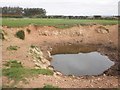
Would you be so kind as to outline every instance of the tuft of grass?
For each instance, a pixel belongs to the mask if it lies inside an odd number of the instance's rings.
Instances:
[[[25,38],[25,34],[23,30],[21,30],[15,33],[17,34],[15,36],[20,39],[24,40]]]
[[[48,69],[31,69],[27,71],[30,71],[28,72],[32,74],[32,73],[36,75],[38,74],[49,75],[53,75],[53,71],[52,71]]]
[[[36,69],[24,68],[21,63],[22,62],[20,62],[16,60],[11,60],[9,61],[4,65],[10,67],[8,68],[4,68],[3,71],[3,75],[8,77],[9,78],[14,80],[17,81],[23,80],[25,77],[28,77],[41,74],[46,75],[53,75],[53,71],[52,71],[48,69]]]
[[[43,90],[59,90],[61,89],[57,86],[49,85],[50,84],[45,84],[45,87],[44,85]]]
[[[41,74],[46,75],[53,75],[53,72],[51,70],[45,69],[31,69],[19,67],[18,68],[16,67],[13,68],[3,69],[3,75],[7,76],[7,77],[16,81],[18,81],[22,80],[26,77],[28,77]]]
[[[7,50],[12,51],[10,50],[15,50],[15,51],[19,49],[21,47],[15,46],[11,46],[11,44],[8,48],[7,46]]]
[[[10,60],[8,61],[7,61],[4,65],[11,68],[17,67],[17,68],[21,67],[22,68],[23,67],[20,61],[16,60]]]

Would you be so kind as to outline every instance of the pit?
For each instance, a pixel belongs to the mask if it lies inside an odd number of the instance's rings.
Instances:
[[[107,47],[100,45],[84,45],[70,44],[66,45],[62,44],[62,45],[59,44],[58,46],[54,47],[53,46],[53,51],[51,52],[52,56],[51,66],[54,68],[54,71],[59,72],[63,75],[67,75],[67,76],[71,75],[78,76],[92,76],[92,75],[96,76],[101,75],[107,73],[109,73],[109,75],[113,73],[114,72],[110,72],[110,70],[112,70],[115,65],[115,61],[112,60],[114,59],[110,57],[111,55],[109,57],[109,52],[110,54],[113,50],[113,49],[111,50]]]

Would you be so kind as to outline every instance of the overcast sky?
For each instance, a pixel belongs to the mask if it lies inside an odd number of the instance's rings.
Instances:
[[[17,6],[26,8],[27,7],[42,8],[46,9],[47,13],[47,15],[74,15],[72,16],[78,15],[76,16],[85,15],[118,15],[118,1],[120,0],[0,0],[0,7],[5,6]]]

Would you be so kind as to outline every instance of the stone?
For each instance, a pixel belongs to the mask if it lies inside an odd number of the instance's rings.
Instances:
[[[36,66],[40,67],[42,66],[38,63],[35,63]]]
[[[40,67],[35,66],[35,69],[40,69]]]
[[[43,53],[42,52],[39,48],[35,46],[35,47],[30,48],[30,52],[32,56],[33,60],[35,64],[35,66],[45,69],[50,65],[50,62],[45,58],[44,57]],[[50,56],[51,56],[51,55],[50,54]]]
[[[52,32],[54,33],[52,34],[57,36],[59,33],[57,32]]]
[[[56,72],[56,75],[61,75],[59,76],[63,75],[59,72]]]
[[[48,51],[47,50],[49,60],[51,61],[52,59],[51,53]],[[52,49],[52,48],[51,47],[51,49]]]
[[[100,33],[105,34],[109,32],[106,30],[98,29],[98,31],[97,29],[98,33]]]
[[[97,28],[97,32],[100,33],[105,34],[109,33],[109,30],[104,27],[101,26]]]
[[[54,69],[52,67],[48,67],[48,69],[53,71]]]

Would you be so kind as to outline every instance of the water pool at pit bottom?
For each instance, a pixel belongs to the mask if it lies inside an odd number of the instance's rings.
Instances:
[[[70,54],[60,54],[52,55],[53,59],[51,62],[51,66],[53,66],[55,71],[59,71],[60,72],[64,75],[73,75],[77,76],[90,75],[99,75],[101,74],[115,64],[114,63],[114,62],[110,60],[109,59],[107,56],[102,55],[98,52],[89,52],[91,53],[86,53]]]

